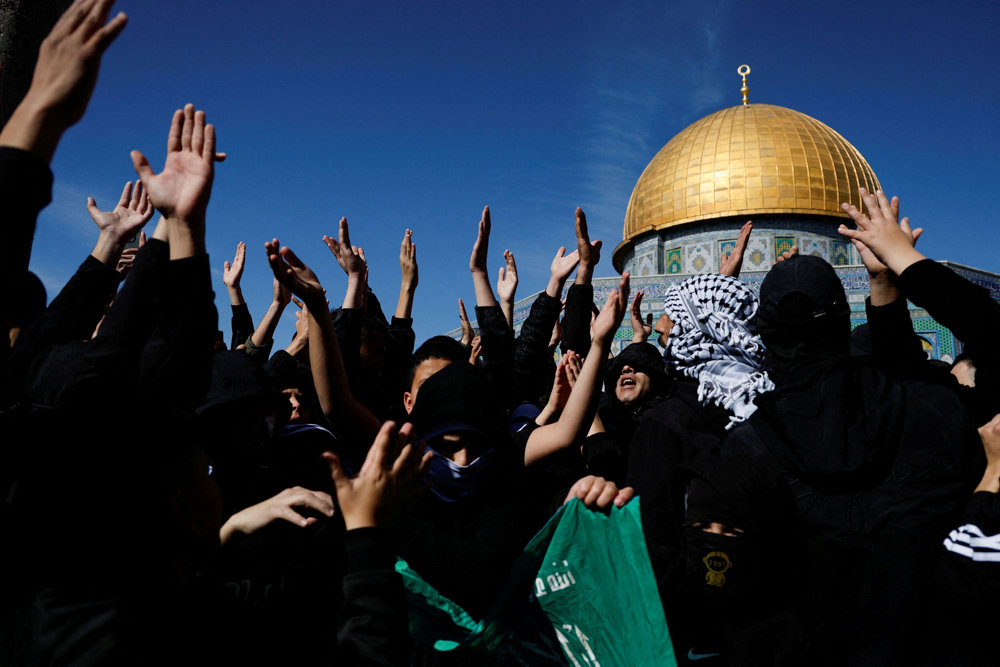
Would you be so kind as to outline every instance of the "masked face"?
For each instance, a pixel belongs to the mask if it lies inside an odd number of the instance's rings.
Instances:
[[[431,484],[431,491],[441,499],[447,502],[456,502],[473,494],[481,485],[491,469],[492,457],[494,450],[490,449],[479,454],[480,449],[474,434],[461,433],[449,433],[436,437],[426,443],[433,453],[428,473]]]

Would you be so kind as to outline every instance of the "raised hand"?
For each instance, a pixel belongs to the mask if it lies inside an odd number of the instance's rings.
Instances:
[[[159,174],[154,173],[146,157],[140,151],[132,151],[131,156],[136,172],[142,179],[153,203],[168,223],[167,229],[170,245],[171,260],[204,252],[204,232],[205,216],[214,177],[214,163],[225,159],[225,154],[215,152],[216,140],[214,126],[205,123],[205,113],[188,104],[182,109],[174,112],[168,137],[168,150],[163,170]]]
[[[469,320],[463,300],[459,297],[458,301],[459,309],[460,325],[462,332],[461,343],[467,347],[471,345],[474,335],[474,331]]]
[[[399,258],[401,270],[401,279],[400,292],[394,316],[398,319],[411,319],[413,301],[419,278],[417,259],[416,246],[412,241],[412,230],[407,229],[401,242]]]
[[[897,196],[889,200],[881,189],[872,195],[864,188],[859,188],[859,192],[868,212],[867,216],[859,211],[853,204],[843,203],[842,208],[855,222],[858,228],[853,231],[842,224],[837,231],[852,240],[862,253],[858,241],[883,264],[898,275],[910,265],[925,258],[913,248],[923,231],[922,227],[912,231],[909,224],[909,219],[905,218],[897,224],[899,204]]]
[[[579,263],[579,253],[577,249],[566,255],[566,249],[563,245],[557,252],[550,266],[550,272],[552,279],[557,280],[561,285],[576,268]],[[561,294],[555,294],[554,297],[559,298]]]
[[[589,236],[586,217],[581,208],[577,207],[575,214],[575,227],[577,239],[577,250],[579,258],[579,268],[577,272],[576,284],[590,284],[594,268],[599,263],[602,244],[600,240],[591,242]]]
[[[40,46],[30,88],[0,135],[0,145],[12,146],[37,153],[47,160],[51,159],[62,133],[83,116],[95,86],[102,55],[124,28],[127,20],[125,13],[119,13],[108,22],[108,16],[114,0],[76,0],[62,15]]]
[[[620,280],[619,288],[614,290],[609,294],[601,311],[592,324],[593,342],[596,346],[600,341],[606,347],[610,347],[610,341],[621,322],[627,307],[629,292],[629,273],[625,272]]]
[[[268,262],[277,281],[302,300],[310,310],[318,311],[326,307],[325,291],[313,271],[298,258],[290,248],[281,246],[277,238],[265,243]]]
[[[480,362],[480,358],[482,351],[482,337],[477,335],[472,338],[470,345],[470,350],[469,363],[474,366],[479,366]]]
[[[137,181],[134,188],[130,180],[124,187],[119,202],[111,211],[101,211],[92,197],[88,197],[87,208],[89,214],[102,233],[106,233],[123,242],[137,233],[152,217],[154,210],[147,193],[141,181]]]
[[[648,339],[652,332],[652,313],[648,314],[644,322],[641,313],[641,302],[644,295],[644,291],[638,291],[633,300],[630,311],[631,324],[633,331],[633,337],[632,342],[644,342]]]
[[[154,210],[141,181],[136,182],[135,188],[130,180],[125,184],[118,204],[110,211],[101,211],[92,197],[87,198],[87,211],[100,230],[99,239],[92,256],[109,265],[117,263],[127,240],[136,234],[152,217]]]
[[[400,249],[400,262],[403,285],[412,289],[416,287],[418,283],[418,268],[416,252],[416,246],[412,241],[412,230],[407,229],[404,234]]]
[[[244,268],[246,244],[242,241],[237,244],[234,258],[232,262],[227,260],[224,262],[223,281],[227,288],[231,290],[236,289],[240,289],[240,283]]]
[[[367,265],[362,250],[356,246],[352,246],[349,234],[349,229],[346,217],[342,217],[339,222],[338,240],[324,234],[323,239],[341,267],[350,278],[363,279],[367,273]]]
[[[499,272],[497,286],[497,296],[501,302],[507,301],[512,303],[514,299],[518,282],[517,269],[513,253],[508,250],[504,250],[505,266],[500,267]]]
[[[283,520],[303,528],[318,522],[317,517],[304,517],[293,508],[310,508],[328,517],[334,515],[334,504],[331,496],[324,492],[311,490],[296,486],[285,490],[275,496],[232,515],[220,529],[220,541],[225,544],[235,532],[251,534],[277,520]]]
[[[396,423],[387,420],[380,429],[357,476],[353,478],[347,478],[336,455],[326,451],[322,456],[329,464],[336,492],[337,501],[347,529],[376,526],[391,518],[404,502],[419,488],[421,476],[428,467],[432,453],[414,445],[412,424],[407,423],[397,430]]]
[[[743,259],[747,244],[753,228],[752,221],[747,221],[741,228],[740,233],[733,249],[732,253],[723,256],[719,272],[720,274],[738,278],[742,267]]]
[[[517,269],[513,253],[508,250],[504,250],[505,266],[501,267],[499,271],[497,286],[497,296],[507,321],[509,327],[513,328],[513,308],[516,290],[518,284]]]
[[[491,219],[489,206],[485,206],[483,210],[481,219],[478,224],[478,231],[477,238],[470,257],[470,272],[487,274],[487,260],[489,241],[491,229]]]

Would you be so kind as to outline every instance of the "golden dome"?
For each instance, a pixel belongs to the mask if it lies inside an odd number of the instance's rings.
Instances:
[[[780,106],[761,104],[725,108],[696,121],[674,137],[651,160],[637,182],[626,210],[623,242],[615,251],[616,256],[638,235],[691,222],[733,216],[749,218],[761,214],[800,214],[847,217],[839,206],[844,201],[862,207],[857,188],[861,185],[873,192],[880,187],[874,173],[860,152],[832,128],[805,114]]]

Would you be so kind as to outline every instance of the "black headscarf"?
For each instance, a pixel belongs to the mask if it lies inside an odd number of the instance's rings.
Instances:
[[[783,373],[799,372],[836,362],[849,354],[850,336],[850,311],[843,285],[830,264],[818,257],[798,255],[776,264],[764,279],[760,289],[760,308],[757,322],[759,331],[767,351],[768,365],[777,372],[776,384]]]

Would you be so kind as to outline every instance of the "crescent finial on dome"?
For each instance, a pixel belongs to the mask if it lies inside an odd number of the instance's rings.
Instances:
[[[747,84],[747,76],[751,71],[750,67],[746,64],[742,64],[737,71],[742,77],[742,86],[740,91],[742,94],[742,102],[744,106],[749,106],[748,98],[749,88]]]

